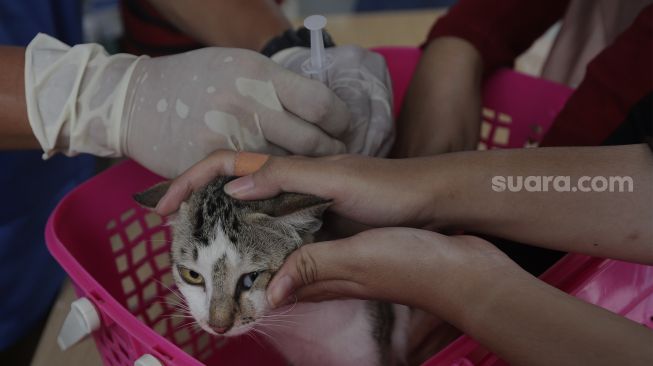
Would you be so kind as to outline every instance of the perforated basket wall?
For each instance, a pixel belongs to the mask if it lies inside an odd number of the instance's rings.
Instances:
[[[198,331],[187,318],[183,318],[177,307],[181,306],[181,302],[174,291],[174,282],[170,270],[169,243],[171,239],[169,227],[163,225],[164,221],[159,215],[139,208],[130,208],[120,215],[120,217],[109,221],[106,228],[117,273],[120,278],[120,289],[122,293],[123,305],[139,320],[161,335],[170,340],[187,353],[193,355],[200,361],[206,361],[224,345],[224,339],[209,340],[210,335]],[[124,342],[128,335],[112,334],[112,332],[101,332],[98,341],[112,350],[108,358],[112,357],[116,365],[121,365],[133,358],[127,351]],[[115,352],[116,347],[121,351],[118,356]]]

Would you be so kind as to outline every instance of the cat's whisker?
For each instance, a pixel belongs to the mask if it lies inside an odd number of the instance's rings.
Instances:
[[[192,317],[192,315],[187,313],[180,312],[177,312],[173,313],[169,313],[161,316],[168,317]]]
[[[171,292],[176,293],[177,291],[177,290],[170,287],[170,285],[168,285],[162,281],[156,278],[152,278],[154,281],[160,284]],[[173,283],[172,285],[174,285]]]
[[[300,323],[301,322],[297,322],[288,320],[280,319],[275,319],[271,318],[269,319],[262,319],[257,323],[264,324],[278,324],[295,325],[299,325]]]
[[[268,314],[271,315],[305,315],[316,312],[315,311],[315,310],[310,311],[306,311],[305,308],[303,313],[293,313],[298,303],[298,299],[295,295],[294,302],[292,305],[288,305],[288,309],[283,308],[274,310]]]
[[[273,345],[278,346],[277,340],[269,334],[262,330],[258,328],[253,327],[252,330],[255,332],[264,336],[264,338],[266,337],[269,339],[270,343],[275,344]]]
[[[276,323],[261,323],[260,325],[263,327],[268,327],[268,326],[276,328],[282,328],[286,330],[289,329],[295,329],[300,325],[296,324],[292,324]]]
[[[167,239],[151,239],[148,241],[153,242],[164,242],[171,243],[174,241]]]
[[[176,330],[181,330],[189,327],[194,325],[197,322],[193,321],[185,322],[182,321],[182,322],[178,324],[173,328]]]
[[[279,343],[278,339],[282,339],[284,338],[284,334],[279,329],[269,328],[265,327],[267,328],[256,328],[258,331],[263,333],[267,335],[270,340],[270,342],[273,346],[278,347]]]
[[[180,302],[174,301],[168,300],[170,299],[164,299],[166,300],[159,301],[159,303],[175,308],[179,308],[189,310],[189,306],[186,304]]]
[[[262,348],[265,349],[264,345],[256,338],[256,333],[252,332],[251,332],[244,333],[247,335],[258,345]]]
[[[165,300],[182,302],[183,297],[176,293],[172,293],[176,296],[175,297],[171,297],[168,295],[162,295],[156,296],[156,298]]]
[[[176,328],[177,330],[181,330],[185,329],[191,331],[197,327],[198,326],[195,321],[190,323],[187,323],[180,327]]]
[[[280,314],[268,313],[270,314],[263,315],[260,317],[267,318],[273,318],[271,317],[278,318],[288,318],[290,319],[303,318],[310,315],[311,314]]]
[[[173,303],[165,303],[163,304],[167,305],[174,310],[190,311],[190,310],[189,306],[185,304]]]
[[[169,291],[180,299],[184,301],[185,299],[181,295],[178,289],[174,289],[167,285],[163,282],[155,278],[153,278],[154,281],[158,283],[163,287]]]
[[[164,315],[161,317],[166,318],[195,318],[191,315],[175,314],[167,314],[169,315]]]
[[[171,309],[170,313],[174,313],[191,314],[190,308],[185,306],[165,303],[166,306],[170,311]]]
[[[257,324],[261,327],[259,328],[271,331],[275,330],[284,331],[288,331],[294,329],[294,327],[288,325],[276,324]]]

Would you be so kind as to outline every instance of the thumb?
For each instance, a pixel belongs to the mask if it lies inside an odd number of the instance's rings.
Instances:
[[[348,279],[348,256],[344,255],[347,251],[343,247],[347,239],[339,240],[304,245],[290,255],[269,284],[266,293],[268,302],[273,308],[285,304],[287,299],[301,294],[307,290],[312,294],[315,290],[327,292],[330,283],[339,283]],[[321,298],[314,293],[310,298],[317,299]],[[326,297],[334,297],[334,294]],[[307,296],[301,296],[303,300]]]

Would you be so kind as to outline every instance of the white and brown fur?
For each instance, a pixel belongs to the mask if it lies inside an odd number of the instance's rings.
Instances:
[[[270,309],[265,296],[266,287],[287,256],[302,245],[313,241],[313,235],[322,225],[321,215],[331,203],[315,196],[291,193],[285,193],[271,199],[255,201],[238,201],[223,193],[223,186],[230,178],[218,178],[184,202],[173,222],[172,270],[178,288],[186,300],[191,315],[205,331],[217,335],[216,328],[225,336],[236,336],[252,331],[275,336],[271,343],[295,366],[348,365],[356,366],[401,365],[405,363],[406,336],[409,314],[408,307],[383,302],[359,300],[341,300],[316,303],[299,303],[275,310]],[[167,188],[159,185],[134,197],[144,206],[154,207]],[[181,279],[179,267],[185,267],[201,275],[205,279],[202,286],[190,285]],[[248,290],[243,288],[243,276],[254,272],[259,273]]]

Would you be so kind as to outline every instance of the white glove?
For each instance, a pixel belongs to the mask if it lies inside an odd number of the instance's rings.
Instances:
[[[386,156],[389,152],[394,141],[395,134],[392,113],[392,92],[391,81],[385,61],[381,55],[356,46],[340,46],[326,49],[327,57],[331,59],[332,63],[326,71],[327,75],[327,85],[338,97],[346,103],[353,116],[353,120],[343,140],[347,146],[348,152],[373,156]],[[306,76],[310,77],[302,66],[310,57],[310,50],[306,48],[295,47],[281,51],[272,56],[273,60],[288,69]]]
[[[351,117],[346,105],[325,86],[284,69],[265,57],[254,52],[240,49],[207,48],[172,56],[156,58],[140,57],[123,54],[109,57],[101,46],[94,44],[78,45],[72,48],[48,36],[40,34],[31,42],[26,51],[25,72],[26,96],[30,124],[47,157],[59,151],[69,156],[81,153],[88,153],[100,156],[129,156],[160,175],[173,178],[217,148],[227,148],[278,154],[326,155],[346,152],[341,139],[347,132]]]

